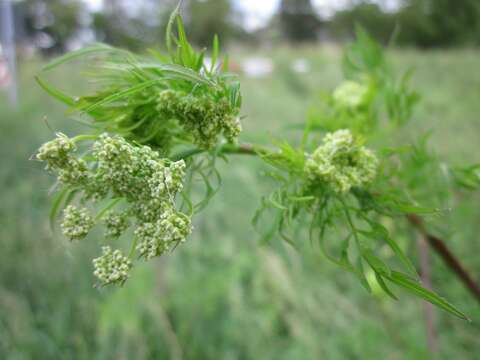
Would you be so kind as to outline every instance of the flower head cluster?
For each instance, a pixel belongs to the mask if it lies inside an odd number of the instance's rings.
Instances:
[[[63,184],[73,186],[83,202],[107,199],[123,199],[123,208],[121,212],[111,210],[101,217],[101,221],[105,225],[107,238],[119,238],[132,223],[136,227],[134,232],[140,244],[137,248],[140,256],[147,259],[160,255],[174,244],[184,241],[191,231],[191,218],[175,209],[175,195],[182,190],[186,164],[183,160],[175,162],[161,158],[160,154],[147,146],[134,146],[121,137],[111,137],[105,134],[99,137],[94,143],[87,162],[74,156],[75,147],[72,140],[63,135],[41,147],[37,157],[47,162],[48,169],[57,172],[59,178],[66,179]],[[126,280],[126,273],[131,266],[117,251],[104,250],[104,256],[95,260],[96,276],[106,284]],[[79,209],[72,205],[65,209],[62,225],[63,233],[73,241],[85,237],[94,224],[94,220],[85,209]]]
[[[130,223],[128,218],[128,214],[126,212],[118,213],[111,211],[103,216],[104,225],[105,223],[105,237],[115,239],[121,236],[126,230],[129,227]]]
[[[93,260],[94,270],[94,274],[104,285],[115,283],[123,283],[129,278],[129,271],[132,266],[132,264],[128,257],[124,256],[120,250],[113,250],[108,246],[104,246],[102,249],[102,256],[98,257]]]
[[[191,232],[192,227],[190,218],[181,213],[177,213],[172,209],[166,209],[155,222],[147,222],[142,224],[135,230],[135,234],[139,241],[136,248],[142,257],[149,259],[153,257],[158,256],[167,251],[180,242],[186,241],[184,240]]]
[[[58,172],[58,179],[60,183],[70,185],[76,185],[83,184],[87,181],[88,173],[87,165],[84,160],[75,158],[73,153],[76,151],[76,147],[73,141],[65,135],[61,133],[57,133],[55,139],[42,145],[39,150],[36,156],[38,160],[46,162],[46,166],[47,170]]]
[[[94,224],[94,220],[86,208],[78,208],[74,205],[70,205],[65,208],[64,213],[63,220],[61,225],[62,231],[65,236],[72,241],[76,240],[80,240],[86,237]]]
[[[305,166],[305,172],[307,173],[310,183],[315,184],[321,183],[326,184],[335,192],[342,194],[348,192],[352,187],[363,186],[371,182],[376,175],[378,164],[378,159],[372,151],[364,147],[357,144],[349,130],[339,130],[333,133],[329,133],[324,137],[323,142],[307,160]]]
[[[213,99],[208,96],[196,96],[172,90],[164,90],[159,95],[157,103],[157,110],[167,118],[175,118],[184,129],[187,132],[191,134],[194,143],[203,148],[211,148],[216,144],[219,136],[222,135],[230,142],[234,142],[241,131],[241,124],[238,115],[238,109],[232,107],[227,98]]]
[[[66,166],[68,162],[71,158],[71,154],[76,148],[74,143],[72,140],[62,133],[57,133],[55,139],[42,145],[39,150],[36,156],[38,160],[45,161],[47,164],[47,169],[51,169],[62,168]]]
[[[344,107],[351,108],[356,108],[362,105],[364,105],[368,98],[369,88],[366,86],[357,82],[351,81],[345,81],[336,88],[333,93],[333,98],[336,103]]]
[[[185,171],[185,164],[183,160],[172,162],[162,159],[158,153],[147,146],[136,147],[131,145],[123,137],[110,137],[104,134],[94,143],[93,154],[97,162],[97,169],[95,175],[95,182],[102,184],[117,196],[125,197],[132,202],[140,201],[147,202],[153,199],[163,200],[176,193],[182,189],[182,183]]]

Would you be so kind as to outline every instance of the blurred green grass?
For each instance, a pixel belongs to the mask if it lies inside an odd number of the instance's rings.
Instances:
[[[41,143],[52,137],[52,131],[60,130],[72,134],[80,128],[66,119],[63,107],[47,97],[34,82],[33,77],[40,69],[38,61],[20,65],[20,103],[17,110],[9,109],[4,98],[0,99],[0,148],[2,153],[0,219],[0,359],[95,358],[102,359],[183,358],[192,359],[309,359],[382,358],[395,359],[428,357],[421,303],[405,294],[396,302],[370,297],[355,280],[328,263],[307,243],[299,253],[278,241],[263,245],[249,223],[261,197],[271,185],[261,173],[261,165],[254,159],[236,156],[220,167],[225,185],[208,208],[196,218],[194,235],[171,255],[137,268],[125,288],[92,289],[91,260],[98,252],[99,246],[93,235],[82,244],[70,244],[58,234],[52,236],[48,226],[49,190],[52,179],[42,171],[40,163],[28,160]],[[416,114],[412,132],[434,129],[433,144],[446,159],[455,163],[480,162],[479,134],[480,52],[471,50],[421,52],[406,50],[389,52],[398,69],[416,68],[414,84],[424,97]],[[289,124],[302,122],[309,106],[316,103],[318,91],[333,88],[341,77],[339,51],[335,48],[284,48],[271,51],[277,71],[265,78],[254,79],[242,78],[245,141],[267,142],[276,137],[298,138],[300,134],[287,129]],[[435,309],[440,358],[474,359],[480,352],[480,309],[476,302],[432,252],[433,285],[435,289],[473,318],[472,325]],[[449,228],[448,243],[474,275],[480,274],[480,243],[476,240],[480,229],[480,196],[468,197],[442,220]],[[76,93],[84,86],[75,65],[50,74],[50,80],[67,91],[74,89]],[[311,73],[295,74],[289,68],[294,58],[304,58],[311,64]],[[412,232],[410,255],[415,258],[416,248]],[[246,51],[237,51],[237,60],[250,54]]]

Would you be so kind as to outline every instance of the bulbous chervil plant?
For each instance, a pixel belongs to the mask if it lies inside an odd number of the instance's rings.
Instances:
[[[399,78],[394,75],[381,50],[364,32],[359,31],[357,42],[347,49],[343,63],[346,80],[330,93],[324,95],[302,126],[304,134],[296,146],[280,140],[269,147],[239,143],[241,99],[239,81],[228,70],[228,60],[219,60],[219,43],[215,36],[208,66],[204,60],[205,51],[195,51],[187,40],[177,8],[170,18],[166,33],[167,56],[155,51],[144,57],[105,45],[96,45],[66,55],[46,65],[47,70],[80,56],[98,55],[90,73],[98,85],[94,94],[72,98],[39,78],[38,82],[49,94],[63,102],[91,128],[90,133],[70,137],[58,132],[56,138],[42,145],[36,155],[57,178],[51,216],[52,225],[62,212],[61,231],[71,242],[83,241],[93,227],[103,227],[107,245],[101,247],[99,257],[93,260],[94,273],[100,285],[124,284],[136,261],[146,261],[172,251],[193,232],[192,218],[206,206],[220,185],[220,176],[215,163],[231,154],[246,154],[256,156],[267,166],[276,186],[270,195],[264,197],[253,219],[254,225],[268,238],[277,234],[294,246],[307,239],[317,242],[326,258],[353,274],[369,292],[373,284],[394,299],[391,284],[397,285],[455,315],[466,319],[464,314],[439,296],[421,286],[415,269],[393,236],[407,217],[438,213],[444,207],[447,187],[460,185],[473,188],[478,186],[478,167],[440,169],[438,158],[428,149],[425,138],[410,140],[404,130],[419,96],[408,87],[409,73]],[[206,197],[200,200],[193,195],[193,179],[200,179],[206,187]],[[380,246],[387,246],[391,255],[386,259],[379,256]],[[414,176],[429,172],[428,180],[419,185]],[[456,180],[447,184],[442,183],[445,170]],[[421,207],[418,203],[434,203],[435,208]],[[128,245],[113,240],[123,236]]]

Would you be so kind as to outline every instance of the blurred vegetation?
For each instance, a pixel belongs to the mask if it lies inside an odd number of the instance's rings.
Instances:
[[[321,23],[318,17],[315,13],[312,4],[310,0],[282,0],[278,12],[279,21],[283,32],[286,39],[291,42],[302,42],[315,41],[318,37],[318,33]]]
[[[19,2],[15,3],[16,18],[17,22],[17,30],[20,30],[20,36],[25,36],[32,39],[41,48],[50,53],[55,52],[63,52],[67,50],[66,45],[68,40],[72,38],[78,30],[83,25],[81,20],[86,10],[84,4],[76,0],[68,2],[60,0],[40,1],[35,0],[30,2]]]
[[[377,39],[386,44],[393,35],[397,44],[424,47],[439,47],[469,45],[478,45],[480,37],[480,2],[473,0],[405,0],[403,4],[397,11],[385,12],[376,4],[366,1],[362,1],[350,8],[336,13],[330,24],[333,35],[341,37],[353,34],[356,23],[360,24]]]
[[[235,27],[232,23],[233,10],[230,0],[194,0],[186,3],[187,7],[186,9],[189,16],[186,19],[186,26],[189,30],[189,40],[202,47],[211,46],[212,34],[217,34],[223,39],[228,39],[235,33]]]
[[[434,47],[477,46],[480,40],[480,2],[476,0],[401,0],[397,8],[387,10],[377,1],[363,0],[355,1],[349,6],[327,18],[316,12],[311,0],[282,0],[272,19],[252,34],[242,28],[243,15],[234,0],[184,0],[183,10],[186,26],[190,30],[191,38],[196,45],[201,47],[209,44],[209,40],[214,33],[220,34],[222,43],[236,42],[267,43],[272,41],[298,43],[321,41],[344,41],[352,38],[356,24],[360,24],[379,41],[386,43],[394,36],[397,45],[427,48]],[[160,46],[163,39],[163,31],[170,12],[176,5],[177,0],[142,0],[134,3],[123,0],[104,0],[104,7],[99,11],[92,11],[83,0],[25,0],[15,2],[17,33],[20,40],[34,43],[42,53],[58,53],[87,42],[102,41],[112,45],[136,50]]]
[[[81,247],[69,243],[59,235],[52,236],[48,227],[49,191],[51,180],[41,169],[42,165],[29,159],[39,145],[53,136],[52,131],[68,129],[67,135],[78,131],[78,125],[65,121],[64,109],[48,97],[34,84],[33,75],[39,71],[40,63],[21,63],[20,105],[17,110],[9,109],[4,98],[0,99],[0,148],[4,157],[0,173],[2,189],[0,207],[0,359],[81,358],[116,359],[140,358],[235,359],[388,358],[428,358],[420,301],[402,296],[402,304],[381,298],[372,298],[350,275],[339,271],[320,256],[319,249],[307,245],[297,253],[279,240],[262,245],[249,223],[260,198],[271,186],[270,181],[259,172],[258,160],[239,156],[231,159],[236,165],[224,164],[220,170],[224,175],[224,187],[195,224],[196,230],[186,245],[151,266],[138,267],[126,287],[118,289],[92,289],[91,258],[99,251],[88,238]],[[417,52],[404,50],[391,52],[395,65],[402,69],[415,66],[414,84],[423,97],[412,131],[435,130],[432,143],[442,156],[454,162],[471,163],[480,161],[478,146],[480,104],[478,98],[480,75],[477,71],[479,52],[471,50]],[[334,49],[282,47],[269,53],[281,71],[260,79],[243,78],[245,142],[269,142],[270,136],[296,138],[300,135],[289,125],[304,121],[309,105],[317,101],[316,91],[333,88],[340,78],[340,54]],[[435,309],[441,359],[475,359],[480,351],[480,309],[475,301],[438,258],[432,255],[432,286],[472,317],[472,325]],[[449,232],[447,239],[451,247],[473,274],[480,274],[479,243],[476,238],[480,230],[478,193],[441,218]],[[80,92],[78,81],[61,82],[67,77],[72,80],[77,72],[73,66],[54,72],[52,82],[62,84],[62,90]],[[297,58],[307,59],[312,72],[297,75],[287,65]],[[409,255],[415,258],[415,234],[398,240],[409,244]],[[237,60],[247,55],[247,51],[233,56]],[[296,87],[305,90],[297,94]]]

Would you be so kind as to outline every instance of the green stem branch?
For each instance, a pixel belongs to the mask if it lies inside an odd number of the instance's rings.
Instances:
[[[445,241],[428,233],[423,225],[421,218],[416,215],[406,215],[412,226],[420,230],[428,241],[434,251],[439,254],[449,268],[467,287],[477,299],[480,299],[480,287],[462,265],[460,261],[446,248]],[[220,154],[234,154],[258,156],[261,151],[267,153],[275,151],[264,146],[244,143],[245,144],[225,144],[220,146],[217,153]],[[194,156],[208,151],[208,150],[197,148],[191,148],[173,155],[170,160],[176,161]],[[359,246],[359,240],[347,209],[346,204],[342,202],[344,206],[349,224],[352,228],[353,234]]]
[[[243,144],[224,144],[220,146],[217,150],[217,154],[238,154],[258,156],[258,152],[263,152],[261,151],[269,152],[273,151],[261,145]],[[183,159],[186,159],[193,156],[207,152],[209,150],[198,148],[192,148],[180,152],[175,154],[171,156],[171,160],[176,161]]]

